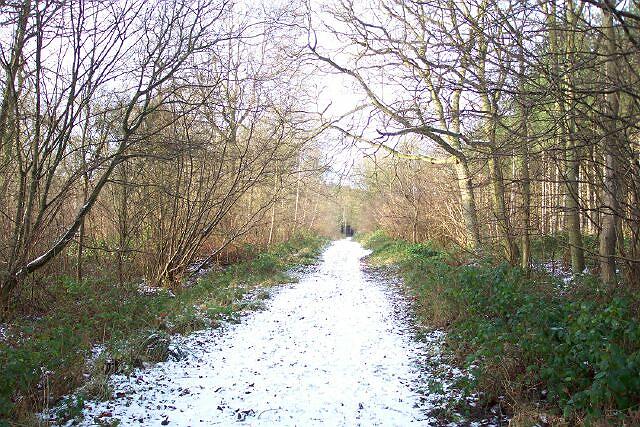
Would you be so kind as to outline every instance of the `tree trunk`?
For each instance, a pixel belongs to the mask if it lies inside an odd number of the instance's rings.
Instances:
[[[574,95],[573,90],[573,75],[571,70],[564,70],[563,77],[557,76],[558,80],[562,82],[566,90],[566,98],[569,105],[564,101],[565,91],[559,91],[560,95],[561,129],[565,144],[565,202],[565,216],[570,250],[572,271],[575,275],[583,272],[585,267],[585,261],[580,216],[581,209],[579,187],[580,158],[575,138],[576,128]],[[575,64],[574,52],[576,52],[573,32],[564,41],[566,52],[564,63]],[[566,8],[570,29],[574,29],[577,25],[577,19],[572,1],[568,1]]]
[[[412,225],[412,244],[416,244],[418,240],[417,236],[418,224],[419,212],[417,203],[414,202],[413,210]]]
[[[606,110],[604,132],[602,140],[604,156],[603,193],[602,198],[601,227],[599,246],[600,265],[602,281],[610,285],[616,282],[616,264],[615,260],[616,242],[616,234],[618,218],[617,151],[616,119],[619,103],[619,95],[616,90],[613,82],[616,77],[615,38],[612,15],[607,9],[602,9],[602,19],[605,37],[605,53],[608,57],[605,67],[605,73],[609,90],[605,96],[605,106]]]
[[[293,231],[294,235],[296,233],[298,226],[298,218],[300,197],[301,177],[300,177],[302,169],[302,151],[298,156],[298,162],[296,170],[296,184],[295,199],[294,212]]]
[[[10,298],[12,292],[18,283],[14,275],[7,274],[0,278],[0,320],[3,320],[9,308]]]
[[[275,224],[277,197],[277,192],[278,172],[278,168],[277,163],[274,174],[273,193],[272,207],[271,218],[268,237],[267,243],[267,247],[270,247],[272,243],[274,232]]]
[[[531,227],[531,193],[529,143],[529,104],[526,98],[527,94],[525,86],[525,79],[526,75],[525,66],[525,57],[524,48],[521,47],[520,51],[519,70],[519,79],[518,88],[519,92],[518,105],[520,120],[519,131],[520,129],[521,148],[520,183],[522,195],[522,208],[523,212],[522,221],[521,250],[521,259],[520,264],[523,269],[528,270],[531,264],[531,241],[530,237]],[[521,38],[518,45],[523,46]],[[515,196],[512,204],[515,206]]]
[[[473,190],[473,186],[468,165],[465,161],[459,161],[455,166],[461,199],[462,210],[465,226],[467,238],[473,249],[479,249],[481,245],[480,232],[477,214],[475,198]]]
[[[491,182],[493,197],[493,203],[494,213],[497,223],[497,230],[504,249],[506,259],[513,265],[518,264],[519,253],[517,245],[516,245],[509,218],[507,214],[506,206],[504,180],[500,163],[500,160],[493,149],[489,161],[489,165],[491,176]]]
[[[630,257],[633,261],[630,262],[627,282],[637,290],[640,283],[640,197],[638,192],[640,191],[640,165],[636,159],[633,166],[634,168],[635,181],[631,191],[631,196],[632,200],[631,204],[630,227]]]
[[[32,9],[31,1],[27,0],[23,2],[13,39],[8,63],[4,68],[6,69],[5,78],[5,87],[3,93],[2,103],[0,105],[0,147],[4,147],[6,142],[5,140],[10,127],[9,122],[9,117],[17,102],[17,97],[15,81],[20,70],[22,57],[29,17]],[[10,150],[7,145],[7,152]]]
[[[522,176],[521,178],[523,213],[523,229],[521,241],[522,248],[521,251],[521,267],[524,269],[529,269],[531,264],[531,243],[530,239],[531,225],[531,190],[529,164],[529,153],[528,146],[525,144],[523,151],[521,172]]]
[[[76,270],[77,282],[81,282],[83,278],[83,254],[85,235],[85,219],[83,218],[79,228],[78,243],[78,249]]]
[[[565,188],[566,224],[570,249],[572,271],[575,274],[583,273],[585,266],[585,261],[581,228],[580,219],[579,186],[579,163],[575,158],[576,150],[573,142],[568,142],[574,139],[570,137],[568,139]]]

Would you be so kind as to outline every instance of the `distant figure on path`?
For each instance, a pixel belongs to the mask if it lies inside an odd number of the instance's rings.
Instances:
[[[354,235],[355,231],[349,224],[342,224],[340,229],[341,233],[347,237],[351,237]]]

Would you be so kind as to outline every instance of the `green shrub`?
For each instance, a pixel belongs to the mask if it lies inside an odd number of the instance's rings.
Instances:
[[[263,273],[274,273],[278,271],[281,267],[281,261],[277,254],[273,253],[261,253],[256,259],[251,262],[251,269],[256,272]]]
[[[404,247],[403,255],[398,262],[406,285],[415,298],[417,312],[424,323],[438,327],[449,326],[448,341],[454,351],[474,369],[477,385],[484,393],[487,400],[494,401],[500,396],[509,396],[514,407],[523,402],[536,401],[550,409],[554,408],[568,420],[590,419],[595,420],[637,409],[640,401],[640,324],[633,309],[639,302],[636,295],[611,296],[601,290],[598,282],[588,276],[581,278],[569,295],[557,292],[557,280],[546,275],[529,273],[505,264],[495,265],[491,260],[475,260],[473,265],[456,266],[445,253],[439,253],[429,244],[411,245],[391,240],[378,233],[371,239],[375,246],[372,258],[387,260],[390,250],[398,254],[398,248]]]
[[[416,258],[422,258],[420,259],[429,258],[437,255],[441,252],[432,247],[431,245],[422,243],[417,243],[419,244],[414,244],[408,247],[407,250],[410,255]]]

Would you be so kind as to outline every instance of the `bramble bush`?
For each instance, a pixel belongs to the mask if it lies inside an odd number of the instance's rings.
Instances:
[[[640,325],[634,307],[638,306],[637,296],[603,290],[595,279],[588,277],[578,278],[571,293],[557,292],[558,284],[556,279],[545,274],[528,272],[505,264],[495,264],[486,260],[477,260],[471,265],[458,265],[444,252],[439,253],[429,244],[410,245],[404,242],[392,242],[379,232],[367,243],[374,251],[373,260],[397,259],[406,285],[416,301],[416,310],[425,323],[439,327],[448,326],[448,341],[452,348],[474,370],[477,386],[483,392],[487,401],[496,401],[499,396],[506,396],[513,409],[534,403],[571,421],[584,421],[620,419],[638,408],[640,400]]]

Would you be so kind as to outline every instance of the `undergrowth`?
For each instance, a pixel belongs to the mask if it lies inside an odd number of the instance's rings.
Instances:
[[[34,414],[47,409],[62,396],[79,387],[79,392],[64,405],[59,405],[65,413],[58,414],[59,419],[72,418],[79,415],[85,398],[108,398],[111,394],[107,379],[110,374],[130,371],[134,368],[172,357],[179,357],[179,349],[171,348],[169,336],[173,334],[184,334],[207,327],[215,327],[219,321],[231,319],[241,310],[254,307],[255,303],[243,301],[244,294],[255,289],[293,281],[285,272],[290,268],[313,263],[325,243],[323,239],[311,236],[299,236],[262,253],[254,250],[252,259],[203,276],[190,286],[172,292],[164,291],[151,295],[141,294],[136,284],[119,285],[99,280],[87,280],[79,282],[69,277],[52,278],[46,291],[48,309],[36,317],[17,319],[10,323],[8,337],[0,343],[0,425],[39,424]],[[91,357],[91,349],[99,344],[104,351]],[[269,294],[258,294],[257,299],[264,298]]]
[[[422,322],[430,326],[447,328],[449,348],[473,371],[475,381],[471,387],[482,392],[484,403],[489,406],[501,401],[507,402],[515,425],[551,424],[556,425],[638,425],[640,421],[640,324],[638,320],[638,297],[618,290],[613,292],[602,287],[594,277],[579,277],[568,292],[559,293],[557,279],[545,273],[531,272],[486,260],[465,260],[427,244],[414,245],[389,238],[380,231],[360,238],[363,244],[373,250],[369,261],[375,265],[398,265],[406,285],[416,302],[416,309]]]

